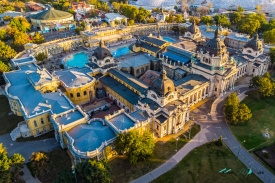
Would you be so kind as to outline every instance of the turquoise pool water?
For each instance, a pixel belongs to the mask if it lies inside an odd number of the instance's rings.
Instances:
[[[122,47],[115,50],[111,52],[114,57],[114,58],[118,58],[117,57],[125,55],[130,53],[130,50],[128,46],[124,46],[126,47]]]
[[[63,61],[65,68],[71,68],[75,67],[82,68],[84,67],[87,62],[88,64],[88,55],[86,53],[82,52],[74,54],[71,55]]]
[[[169,37],[161,37],[166,41],[171,42],[171,43],[175,41],[175,40]]]

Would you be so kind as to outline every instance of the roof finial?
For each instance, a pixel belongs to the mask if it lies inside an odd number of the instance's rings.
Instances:
[[[99,47],[102,47],[100,48],[104,47],[104,43],[101,39],[100,41],[99,43]]]
[[[164,59],[165,59],[163,56],[162,61],[162,68],[160,74],[162,79],[166,78],[166,72],[164,68]]]

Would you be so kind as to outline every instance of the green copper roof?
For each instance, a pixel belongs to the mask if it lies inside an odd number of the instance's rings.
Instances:
[[[69,18],[73,16],[73,15],[67,12],[56,10],[53,8],[48,9],[50,10],[46,10],[44,11],[39,13],[32,16],[31,19],[44,20],[57,20]]]

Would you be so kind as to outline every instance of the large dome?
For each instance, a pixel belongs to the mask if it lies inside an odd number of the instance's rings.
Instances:
[[[217,28],[215,32],[215,34],[214,38],[210,39],[206,44],[204,50],[205,52],[209,52],[210,55],[219,56],[225,54],[227,52],[226,47],[224,43],[224,41],[222,41],[219,37],[219,28]]]
[[[258,38],[258,34],[257,34],[249,41],[248,41],[244,47],[245,48],[251,48],[255,51],[259,51],[263,48],[262,41]]]
[[[51,7],[49,10],[46,10],[36,14],[32,16],[31,15],[31,19],[40,20],[60,20],[70,18],[74,16],[70,13],[62,11],[56,10],[55,9]]]
[[[94,51],[93,56],[95,56],[98,60],[102,60],[107,57],[110,56],[108,57],[112,57],[112,55],[109,49],[105,47],[103,41],[100,41],[99,46],[100,47],[97,47]]]
[[[138,0],[136,4],[142,6],[158,6],[156,7],[163,6],[170,6],[178,4],[176,2],[176,0]]]
[[[161,72],[159,77],[152,83],[152,89],[156,91],[158,95],[162,97],[166,95],[167,93],[175,91],[175,87],[173,81],[169,79],[166,75],[166,70],[165,72],[164,67]]]

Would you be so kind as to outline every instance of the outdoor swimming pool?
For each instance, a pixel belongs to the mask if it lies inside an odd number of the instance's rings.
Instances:
[[[71,68],[75,67],[82,68],[84,67],[87,62],[88,64],[88,55],[84,52],[80,52],[78,53],[77,53],[70,55],[63,60],[63,65],[64,63],[65,68]]]
[[[175,40],[169,37],[161,37],[166,41],[171,42],[171,43],[175,41]]]
[[[114,57],[114,58],[118,58],[117,57],[125,55],[130,53],[130,50],[128,46],[124,46],[126,47],[122,47],[117,49],[113,51],[111,51],[111,52]]]

